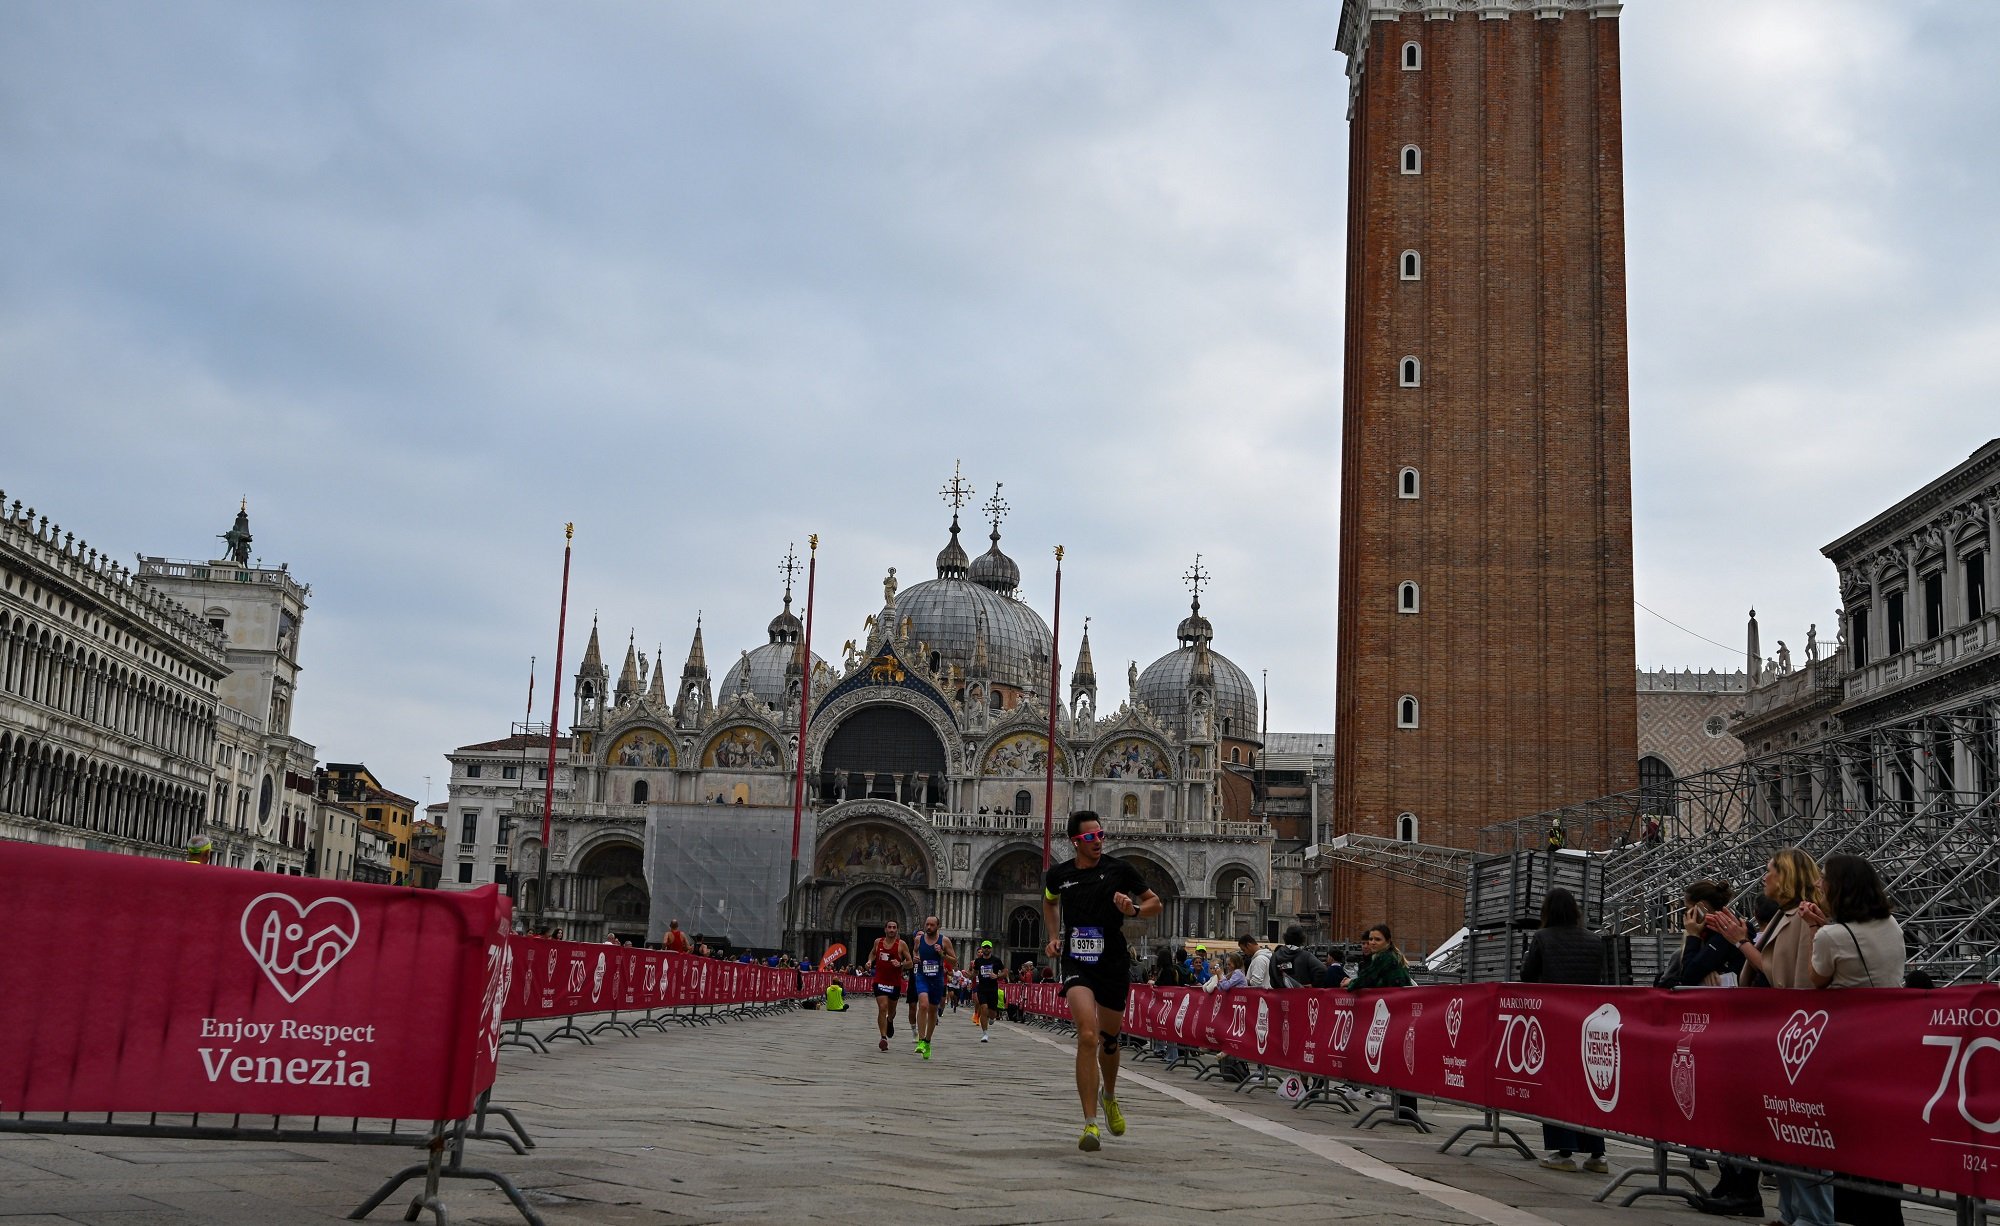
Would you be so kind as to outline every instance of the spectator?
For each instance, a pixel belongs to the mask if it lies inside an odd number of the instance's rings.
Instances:
[[[1147,980],[1154,986],[1162,988],[1186,986],[1176,949],[1163,944],[1156,952],[1154,963]],[[1154,1039],[1151,1044],[1154,1051],[1161,1055],[1166,1068],[1171,1069],[1179,1063],[1181,1056],[1179,1044]]]
[[[1246,985],[1252,988],[1267,989],[1272,986],[1269,971],[1271,954],[1252,935],[1244,934],[1237,939],[1238,948],[1245,960]]]
[[[1582,916],[1575,897],[1565,888],[1549,889],[1541,905],[1541,928],[1534,933],[1520,974],[1523,982],[1601,985],[1608,981],[1607,948],[1601,937],[1582,928]],[[1544,1168],[1575,1173],[1579,1168],[1573,1156],[1580,1151],[1588,1154],[1580,1169],[1594,1173],[1608,1173],[1603,1137],[1558,1125],[1543,1124],[1544,1145],[1551,1155],[1540,1162]]]
[[[1227,955],[1226,972],[1220,975],[1215,984],[1215,990],[1226,991],[1248,986],[1248,979],[1245,971],[1246,959],[1242,952],[1233,952]]]
[[[1270,986],[1275,989],[1302,987],[1318,988],[1326,985],[1327,967],[1314,954],[1303,948],[1304,932],[1302,927],[1295,925],[1284,930],[1283,943],[1271,951],[1269,967]]]
[[[1208,948],[1204,945],[1197,945],[1187,968],[1192,984],[1201,985],[1215,975],[1215,967],[1211,965]]]
[[[1739,949],[1764,985],[1781,989],[1813,989],[1813,917],[1819,917],[1820,871],[1810,855],[1800,848],[1788,846],[1770,858],[1763,880],[1763,894],[1780,909],[1777,916],[1757,942],[1750,941],[1748,925],[1727,910],[1710,915],[1706,922]],[[1779,1215],[1789,1226],[1834,1226],[1833,1193],[1831,1186],[1816,1176],[1782,1175],[1778,1175]]]
[[[1363,961],[1360,969],[1347,983],[1348,990],[1356,992],[1379,989],[1411,987],[1414,983],[1405,958],[1394,945],[1392,932],[1388,924],[1378,924],[1366,929],[1363,940]],[[1399,1094],[1394,1097],[1398,1117],[1414,1122],[1418,1119],[1416,1099],[1413,1095]]]
[[[1698,880],[1686,889],[1682,948],[1656,982],[1656,987],[1699,986],[1735,986],[1745,961],[1743,955],[1720,934],[1707,927],[1707,915],[1727,909],[1733,892],[1728,882]]]

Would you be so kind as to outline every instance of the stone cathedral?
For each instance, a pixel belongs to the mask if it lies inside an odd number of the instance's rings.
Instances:
[[[1202,611],[1200,559],[1187,576],[1195,594],[1162,656],[1126,674],[1126,694],[1113,706],[1101,701],[1086,622],[1070,671],[1052,748],[1047,737],[1050,628],[1020,593],[1020,568],[1001,548],[1002,500],[988,502],[989,549],[973,559],[959,539],[967,488],[956,476],[943,492],[954,513],[931,578],[908,584],[889,566],[880,603],[833,662],[805,658],[788,565],[783,604],[759,645],[743,650],[716,684],[699,623],[677,681],[630,645],[614,679],[594,628],[574,685],[569,800],[558,802],[551,842],[551,918],[582,937],[610,931],[656,939],[671,918],[737,946],[776,947],[784,937],[786,872],[801,698],[809,693],[805,762],[805,821],[796,907],[800,944],[813,954],[835,943],[863,951],[891,918],[907,931],[934,912],[953,939],[990,938],[1018,964],[1040,946],[1040,871],[1047,757],[1054,753],[1056,855],[1067,858],[1062,827],[1069,811],[1089,807],[1106,817],[1112,853],[1132,860],[1168,908],[1143,936],[1208,936],[1266,925],[1271,894],[1271,828],[1251,816],[1253,758],[1260,745],[1256,692],[1246,672],[1214,648],[1215,628]],[[642,855],[650,885],[649,914],[611,914],[592,890],[599,865]],[[539,822],[515,821],[511,850],[532,912]],[[819,634],[835,620],[820,610]]]

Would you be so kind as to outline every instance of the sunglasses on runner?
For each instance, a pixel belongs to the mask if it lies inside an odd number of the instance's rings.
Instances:
[[[1095,843],[1103,841],[1105,835],[1102,830],[1082,832],[1071,837],[1074,842],[1081,843]]]

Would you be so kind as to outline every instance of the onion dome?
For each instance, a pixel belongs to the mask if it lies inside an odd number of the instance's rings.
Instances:
[[[764,705],[783,710],[789,701],[789,682],[798,679],[803,628],[799,619],[791,610],[791,596],[788,584],[782,610],[767,626],[768,641],[742,654],[726,675],[721,688],[724,700],[746,690]],[[815,670],[824,662],[815,654],[813,658]]]
[[[956,512],[954,512],[948,544],[937,554],[936,569],[939,578],[964,578],[968,573],[969,559],[959,540],[960,526]]]
[[[969,577],[973,582],[1003,595],[1012,595],[1019,588],[1020,572],[1018,565],[1000,549],[1000,535],[997,523],[990,535],[991,548],[970,564]]]

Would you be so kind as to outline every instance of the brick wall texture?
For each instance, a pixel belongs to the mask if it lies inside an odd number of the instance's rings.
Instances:
[[[1476,848],[1484,824],[1637,786],[1618,20],[1573,12],[1565,17],[1372,21],[1352,116],[1342,477],[1335,831],[1392,837],[1399,813],[1417,814],[1422,842]],[[1341,869],[1332,884],[1333,936],[1343,938],[1386,918],[1406,950],[1427,950],[1462,924],[1460,898],[1393,887],[1380,877]],[[1421,474],[1421,498],[1400,499],[1397,474],[1407,465]],[[1398,613],[1398,584],[1420,584],[1420,613]],[[1421,727],[1398,728],[1398,700],[1417,697]],[[1398,386],[1404,356],[1422,362],[1421,387]],[[1403,251],[1422,255],[1421,280],[1402,279]],[[1403,146],[1421,149],[1421,174],[1402,174]],[[1400,66],[1406,42],[1421,46],[1420,70]]]

